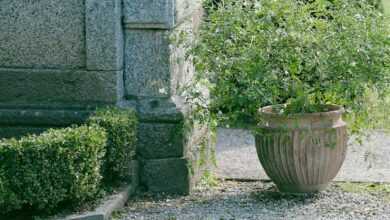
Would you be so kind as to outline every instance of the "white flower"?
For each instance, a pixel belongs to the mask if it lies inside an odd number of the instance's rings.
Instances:
[[[255,2],[254,8],[259,9],[261,8],[261,3],[259,2]]]
[[[167,95],[168,93],[166,89],[164,88],[160,88],[159,91],[159,93],[163,95]]]
[[[364,18],[364,16],[360,14],[356,14],[355,17],[358,21],[362,21]]]

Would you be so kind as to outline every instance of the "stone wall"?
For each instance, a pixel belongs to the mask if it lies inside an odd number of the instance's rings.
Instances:
[[[141,181],[150,191],[161,192],[188,193],[200,175],[194,169],[198,156],[199,146],[203,136],[208,132],[200,128],[196,129],[188,128],[186,121],[186,108],[178,93],[178,88],[192,76],[194,67],[184,59],[185,53],[184,49],[179,45],[172,43],[172,39],[184,32],[191,34],[196,31],[201,17],[200,2],[191,0],[172,1],[162,0],[147,1],[143,0],[124,0],[125,58],[124,76],[125,84],[125,101],[130,102],[136,102],[142,121],[140,127],[138,153],[141,159],[143,166]]]
[[[29,132],[36,132],[49,127],[65,126],[71,123],[81,122],[88,114],[89,110],[104,105],[114,105],[121,99],[123,90],[120,90],[123,79],[123,32],[121,20],[122,9],[120,0],[71,0],[67,1],[53,0],[42,0],[38,1],[24,0],[5,0],[0,2],[0,136],[5,137],[19,135]]]
[[[208,131],[206,127],[188,128],[186,121],[186,108],[177,90],[193,73],[193,66],[184,59],[184,49],[179,45],[172,44],[171,38],[184,30],[191,33],[195,31],[201,18],[200,2],[195,0],[52,0],[2,0],[0,4],[0,137],[10,137],[40,132],[50,127],[60,127],[82,122],[97,106],[116,105],[127,108],[137,108],[141,121],[139,133],[138,155],[142,165],[141,180],[147,189],[154,192],[163,192],[188,193],[199,175],[197,161],[199,157],[200,145],[204,145]]]

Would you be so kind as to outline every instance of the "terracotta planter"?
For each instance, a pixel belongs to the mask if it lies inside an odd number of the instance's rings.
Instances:
[[[329,111],[321,113],[303,114],[298,114],[290,116],[286,116],[278,114],[272,112],[272,106],[266,107],[260,110],[262,121],[258,126],[258,131],[256,131],[256,146],[259,159],[267,174],[280,190],[284,192],[298,193],[313,192],[320,191],[326,188],[330,181],[334,179],[342,165],[346,156],[347,144],[347,134],[346,123],[342,120],[343,108],[335,105],[325,106]]]

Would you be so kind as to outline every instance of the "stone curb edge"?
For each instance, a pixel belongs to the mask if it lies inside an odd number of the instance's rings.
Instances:
[[[87,212],[80,215],[73,215],[60,219],[63,220],[106,220],[110,219],[111,216],[114,211],[119,209],[123,207],[128,200],[130,196],[134,194],[137,188],[133,185],[132,185],[124,187],[120,192],[109,197],[109,199],[107,200],[97,208],[93,211]]]

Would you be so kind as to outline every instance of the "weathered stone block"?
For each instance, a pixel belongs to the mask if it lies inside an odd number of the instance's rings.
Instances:
[[[185,190],[180,192],[185,193],[189,193],[195,184],[197,184],[206,171],[212,171],[213,152],[211,134],[208,126],[199,124],[191,125],[184,123],[186,115],[181,111],[183,119],[176,121],[167,122],[164,114],[159,118],[152,117],[154,121],[144,121],[140,125],[139,134],[138,155],[145,160],[143,172],[146,172],[146,179],[143,183],[147,189],[153,192],[158,192],[175,193],[166,186],[172,183],[161,182],[158,178],[153,183],[153,178],[157,178],[158,174],[154,173],[150,174],[150,172],[158,172],[153,169],[149,163],[162,165],[167,169],[174,169],[171,167],[177,167],[177,160],[186,160],[185,166],[189,172],[185,176],[177,177],[186,183],[180,183],[180,187],[186,186]],[[183,175],[181,172],[176,175]],[[145,120],[145,116],[140,119]],[[166,172],[176,172],[167,170]]]
[[[93,71],[71,70],[56,70],[12,69],[0,69],[0,94],[5,94],[0,97],[0,105],[19,106],[28,106],[37,107],[47,106],[68,108],[84,106],[96,106],[106,104],[116,104],[118,97],[117,89],[118,75],[122,75],[122,71]]]
[[[123,67],[123,36],[121,18],[122,13],[121,0],[86,0],[86,39],[87,69],[92,70],[121,70]]]
[[[186,46],[192,43],[194,34],[194,29],[197,29],[195,20],[199,19],[200,14],[196,14],[191,18],[187,19],[171,31],[170,37],[171,41],[170,50],[170,56],[171,86],[171,94],[174,95],[180,96],[180,90],[183,86],[188,84],[193,77],[195,72],[195,70],[191,59],[188,58],[187,54],[188,52]]]
[[[203,178],[206,173],[213,173],[216,166],[215,149],[215,142],[211,136],[210,130],[206,128],[205,133],[201,132],[197,133],[196,131],[191,141],[188,143],[186,155],[190,164],[191,185],[195,185]]]
[[[156,193],[175,193],[186,194],[191,193],[194,187],[202,178],[206,172],[212,173],[215,165],[215,153],[213,149],[214,144],[207,128],[206,129],[196,130],[193,131],[184,146],[182,146],[185,150],[184,157],[160,159],[149,159],[143,160],[141,176],[141,181],[148,191]]]
[[[170,93],[170,65],[169,32],[165,31],[147,30],[126,30],[125,53],[125,58],[126,62],[125,67],[125,80],[126,96],[127,98],[142,97],[169,97]]]
[[[10,109],[0,109],[0,139],[2,138],[17,137],[29,134],[38,134],[50,128],[63,127],[68,126],[72,124],[80,124],[84,122],[87,117],[91,114],[91,111],[85,110],[80,110],[72,109],[74,110],[39,109]]]
[[[38,1],[24,0],[2,0],[0,3],[0,67],[47,68],[70,68],[74,69],[84,67],[86,61],[85,54],[85,8],[84,1],[76,0],[42,0]]]
[[[175,24],[176,26],[182,22],[189,17],[190,17],[199,12],[199,8],[200,10],[202,8],[201,1],[199,0],[176,0],[175,9]]]
[[[151,28],[168,29],[174,26],[174,4],[175,0],[124,0],[124,22],[128,28],[142,28],[140,29]]]
[[[17,138],[25,135],[32,134],[37,134],[41,133],[50,128],[51,127],[27,126],[5,126],[1,125],[0,128],[0,139],[5,138]]]
[[[164,158],[179,157],[183,157],[184,148],[183,125],[180,123],[142,123],[139,127],[137,148],[138,152],[143,158],[150,159]]]
[[[178,123],[184,120],[185,114],[185,106],[177,102],[173,102],[171,99],[161,98],[147,98],[145,97],[137,101],[138,107],[139,117],[141,121],[146,122],[151,122]]]
[[[131,99],[139,98],[141,100],[152,97],[157,98],[166,98],[178,95],[181,87],[187,83],[193,77],[194,69],[191,60],[186,58],[187,51],[183,44],[190,43],[195,31],[198,27],[199,22],[202,15],[201,10],[197,10],[191,16],[187,16],[184,21],[171,30],[140,30],[126,29],[125,58],[125,76],[126,98]],[[184,35],[187,39],[182,39]]]
[[[191,188],[191,184],[188,161],[182,158],[172,158],[168,159],[145,160],[143,166],[142,170],[141,179],[142,183],[146,186],[148,191],[157,193],[162,192],[178,194],[188,194]]]
[[[15,126],[27,125],[28,126],[50,126],[57,127],[66,126],[66,125],[83,123],[93,111],[92,110],[70,109],[72,110],[49,109],[30,109],[26,110],[16,109],[0,109],[0,125]]]
[[[179,95],[179,88],[189,80],[193,75],[194,70],[190,60],[185,59],[185,48],[168,40],[165,44],[168,49],[169,61],[160,62],[160,67],[166,68],[163,76],[171,79],[165,83],[169,89],[169,97],[161,97],[157,92],[146,95],[135,92],[133,96],[127,96],[127,98],[137,98],[138,102],[138,110],[142,123],[140,127],[138,150],[139,155],[148,161],[152,161],[157,162],[164,158],[168,158],[174,161],[181,159],[185,160],[188,173],[188,177],[175,177],[184,179],[180,187],[186,187],[183,193],[189,193],[194,185],[200,180],[205,171],[210,171],[210,141],[207,133],[209,129],[201,126],[197,126],[191,129],[186,127],[184,122],[187,116],[188,106]],[[166,35],[180,37],[183,31],[191,35],[197,27],[200,14],[196,14],[193,18],[187,20],[179,25],[174,29],[169,31],[165,31]],[[149,175],[146,164],[145,169],[148,178],[144,183],[147,189],[153,192],[163,192],[174,193],[174,191],[169,189],[166,185],[172,184],[161,182],[158,178],[153,183],[153,178],[158,175]],[[148,83],[143,84],[132,84],[134,91],[145,89]],[[152,30],[127,30],[127,34],[137,32],[141,34],[147,33]],[[128,83],[125,88],[130,88]],[[157,79],[161,74],[155,76]],[[159,29],[158,32],[164,32]]]
[[[131,29],[172,29],[182,22],[187,17],[192,15],[194,11],[201,7],[201,0],[124,0],[124,23],[126,28]]]

